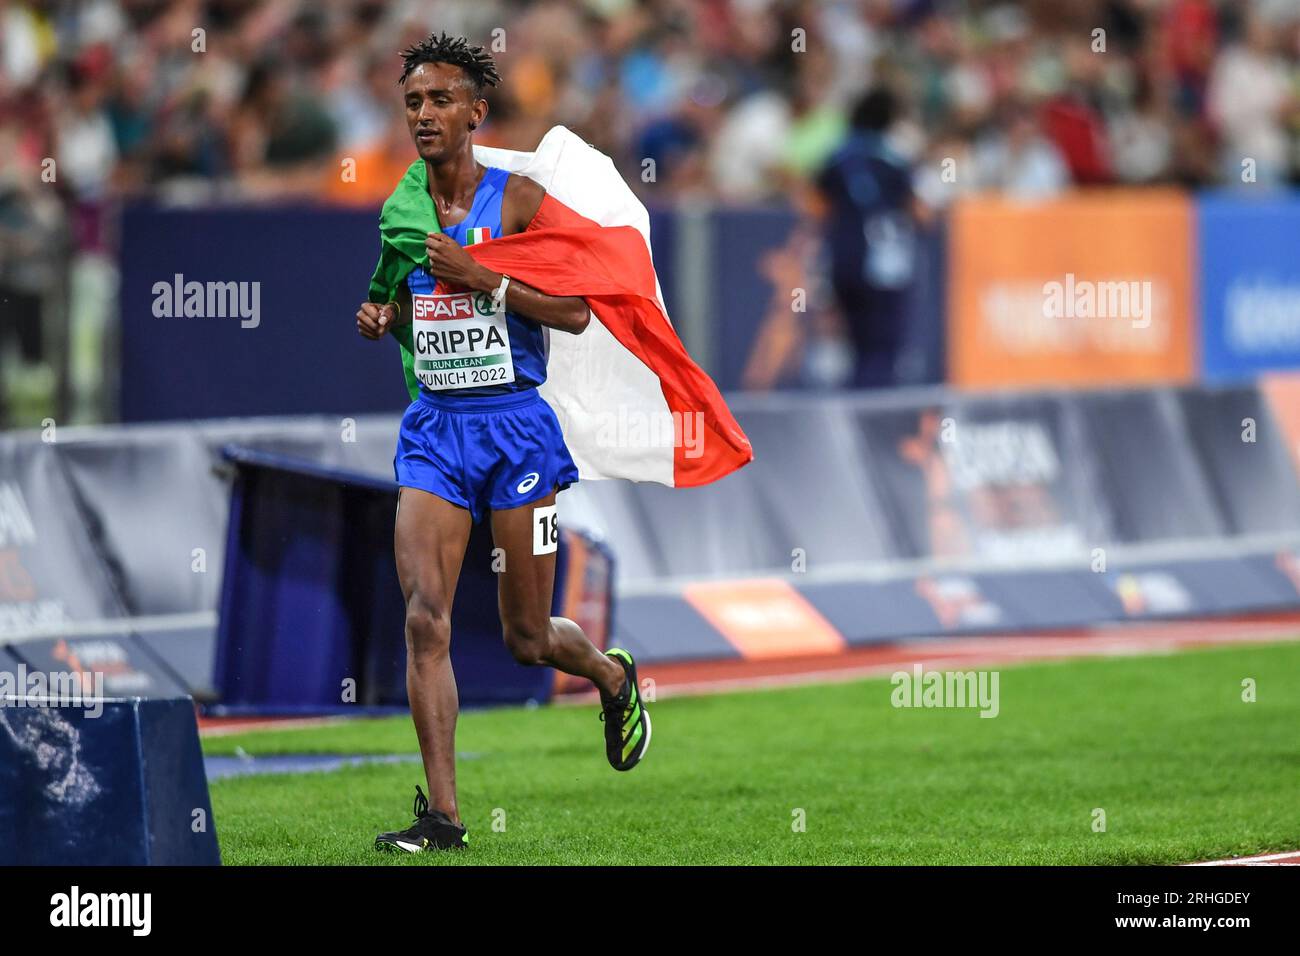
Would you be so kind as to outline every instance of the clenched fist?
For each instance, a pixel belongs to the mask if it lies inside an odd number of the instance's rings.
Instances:
[[[397,303],[391,302],[383,305],[366,301],[360,307],[357,313],[357,330],[362,336],[372,340],[378,340],[396,324],[398,313]]]
[[[491,271],[476,262],[462,246],[445,233],[428,233],[425,244],[429,262],[428,271],[445,282],[465,288],[486,291],[489,287]]]

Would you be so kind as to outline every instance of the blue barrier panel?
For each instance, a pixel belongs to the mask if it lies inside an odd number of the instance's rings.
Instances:
[[[1201,471],[1221,508],[1223,524],[1231,534],[1269,534],[1284,531],[1300,531],[1300,483],[1291,464],[1287,435],[1276,421],[1274,410],[1261,390],[1253,387],[1191,388],[1177,392],[1187,440],[1196,453]]]
[[[796,585],[812,604],[853,645],[879,643],[899,638],[952,634],[1002,633],[1039,629],[1059,629],[1079,626],[1119,616],[1119,604],[1088,571],[1029,571],[991,574],[945,572],[889,580],[828,582]]]
[[[90,673],[102,681],[101,692],[109,697],[175,697],[187,695],[187,688],[182,680],[144,644],[130,634],[109,634],[74,638],[53,638],[28,640],[12,646],[12,653],[23,661],[28,669],[51,673],[63,672]]]
[[[796,588],[823,617],[852,645],[879,643],[897,639],[941,632],[943,628],[932,605],[918,592],[915,581],[909,577],[893,580],[869,581],[795,582]]]
[[[167,210],[141,205],[128,207],[123,216],[121,263],[121,416],[124,421],[167,420],[246,415],[398,411],[408,403],[395,342],[367,342],[356,334],[354,312],[364,298],[379,249],[376,211],[274,207]],[[184,312],[186,282],[203,283],[203,316],[175,315],[176,297],[163,289],[179,284]],[[231,307],[226,288],[244,294],[245,313],[257,312],[252,319]],[[169,304],[173,315],[156,315]],[[209,282],[215,293],[208,302]]]
[[[394,343],[362,341],[356,334],[352,315],[364,296],[378,252],[377,211],[300,206],[168,209],[137,202],[122,214],[120,416],[126,422],[254,415],[400,411],[408,401]],[[705,223],[714,269],[708,303],[695,303],[710,315],[710,373],[723,390],[737,388],[774,293],[761,268],[763,254],[780,247],[797,221],[791,208],[716,210]],[[945,239],[941,225],[922,234],[918,281],[908,301],[906,381],[936,381],[942,374]],[[651,210],[652,255],[670,317],[685,312],[677,267],[680,219],[670,206]],[[311,255],[298,252],[310,236]],[[161,333],[168,348],[156,347]]]
[[[1081,432],[1074,408],[1066,398],[1042,395],[969,397],[946,393],[934,404],[899,400],[891,407],[883,403],[856,408],[852,414],[864,457],[859,471],[880,501],[897,556],[921,558],[967,556],[993,559],[1078,556],[1095,542],[1112,540],[1104,499],[1098,492],[1093,449]]]
[[[362,564],[362,556],[375,548],[372,541],[347,550],[340,545],[350,525],[356,537],[376,534],[376,501],[392,494],[377,482],[354,485],[282,470],[269,463],[280,459],[247,453],[237,460],[239,469],[231,499],[214,674],[220,700],[231,707],[275,704],[276,708],[310,710],[343,706],[344,680],[355,681],[355,705],[395,704],[363,671],[365,658],[351,638],[355,629],[361,636],[401,627],[402,615],[393,612],[391,596],[397,585],[391,572],[381,588],[372,587],[382,571]]]
[[[625,596],[620,600],[618,621],[615,631],[615,644],[627,649],[640,660],[717,660],[740,657],[739,651],[697,610],[679,594]]]
[[[1111,511],[1111,541],[1133,542],[1226,535],[1230,529],[1188,437],[1190,430],[1173,393],[1162,389],[1094,393],[1071,397],[1070,404],[1079,412],[1087,442],[1077,460],[1095,471],[1098,505]]]
[[[1147,562],[1138,565],[1116,564],[1103,576],[1122,604],[1122,619],[1156,619],[1237,614],[1295,609],[1297,605],[1296,591],[1276,569],[1267,568],[1267,559],[1253,556],[1238,558],[1217,558],[1185,561]]]
[[[1300,548],[1282,548],[1272,554],[1253,556],[1243,559],[1243,563],[1249,570],[1256,583],[1268,587],[1276,599],[1269,604],[1294,607],[1300,604]]]
[[[356,712],[358,707],[405,708],[405,609],[391,553],[396,484],[247,450],[231,449],[228,455],[238,468],[231,507],[215,672],[223,712]],[[453,607],[451,653],[462,706],[549,700],[555,678],[551,668],[520,666],[505,649],[497,608],[497,576],[492,570],[492,541],[486,521],[471,535]],[[568,566],[566,537],[561,535],[553,614],[563,609]],[[343,693],[354,686],[355,697],[346,700]]]
[[[216,625],[203,625],[192,627],[162,629],[135,634],[135,640],[154,654],[186,687],[191,695],[202,703],[214,699],[213,666],[216,642]]]
[[[1244,380],[1263,370],[1300,367],[1300,258],[1296,254],[1296,240],[1300,233],[1300,198],[1271,195],[1266,203],[1238,196],[1201,195],[1196,203],[1201,289],[1200,353],[1202,378],[1209,381]]]
[[[764,255],[780,248],[797,221],[789,209],[775,208],[764,210],[720,210],[713,215],[713,263],[716,273],[709,290],[712,301],[707,304],[707,314],[711,316],[713,363],[710,372],[719,388],[725,391],[740,388],[745,367],[759,335],[762,320],[768,313],[774,292],[771,282],[762,274],[761,267]]]
[[[6,698],[0,709],[0,865],[218,865],[220,858],[192,701],[188,698],[160,699],[101,699],[37,706],[35,698]]]
[[[947,365],[947,351],[948,237],[948,219],[945,214],[930,225],[919,230],[917,274],[909,295],[905,350],[900,376],[904,383],[916,385],[941,383],[945,380]]]
[[[680,309],[679,300],[680,292],[676,271],[676,248],[679,218],[671,205],[648,205],[652,260],[656,274],[660,282],[661,292],[669,317],[677,316]]]
[[[779,206],[759,209],[719,209],[710,216],[712,260],[717,274],[708,290],[712,300],[705,304],[713,332],[711,374],[723,391],[741,389],[743,374],[775,297],[788,309],[791,290],[775,290],[763,267],[766,255],[784,247],[800,220],[791,208]],[[947,226],[943,221],[918,231],[914,279],[902,299],[904,339],[898,358],[900,384],[915,385],[942,382],[945,372]],[[824,300],[817,298],[814,286],[819,280],[814,263],[807,263],[810,299],[804,325],[811,324],[813,311],[838,308],[827,285]],[[806,375],[797,368],[785,371],[778,387],[798,387],[805,384]]]

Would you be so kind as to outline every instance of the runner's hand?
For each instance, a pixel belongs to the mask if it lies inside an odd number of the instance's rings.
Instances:
[[[389,303],[382,305],[375,303],[367,302],[362,304],[357,313],[357,330],[360,335],[371,340],[378,340],[395,325],[397,317],[397,309],[395,303]]]
[[[428,270],[439,279],[447,283],[475,290],[481,286],[484,274],[490,271],[477,263],[462,246],[444,233],[428,233],[425,244],[429,262]]]

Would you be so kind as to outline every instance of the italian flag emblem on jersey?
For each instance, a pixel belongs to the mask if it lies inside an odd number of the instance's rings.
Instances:
[[[490,227],[471,227],[466,230],[465,246],[485,242],[491,239],[491,232]]]

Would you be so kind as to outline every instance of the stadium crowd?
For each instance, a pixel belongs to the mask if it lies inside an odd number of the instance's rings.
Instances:
[[[564,123],[615,158],[635,181],[646,184],[645,160],[654,159],[654,195],[689,195],[743,201],[773,198],[816,168],[841,138],[854,95],[876,81],[894,85],[909,106],[893,137],[910,158],[969,155],[976,173],[965,186],[1040,193],[1074,184],[1173,182],[1198,185],[1237,180],[1241,156],[1254,158],[1261,183],[1295,179],[1300,164],[1300,6],[1292,0],[1033,0],[1023,3],[927,0],[561,0],[533,2],[429,0],[9,0],[0,4],[0,154],[5,156],[7,190],[17,188],[46,157],[55,157],[70,196],[85,202],[147,190],[184,196],[316,193],[364,203],[376,197],[336,186],[338,157],[404,168],[409,155],[395,88],[399,49],[436,28],[468,35],[492,47],[506,82],[491,94],[492,113],[479,141],[530,147],[551,124]]]
[[[51,343],[35,315],[66,289],[74,304],[110,299],[114,214],[123,199],[144,195],[181,203],[287,198],[377,206],[412,159],[398,94],[399,50],[434,30],[462,33],[492,49],[505,84],[489,92],[491,112],[477,142],[530,149],[551,125],[562,122],[612,157],[647,201],[770,202],[798,196],[847,136],[850,117],[864,90],[893,89],[900,107],[887,135],[890,148],[909,166],[921,208],[940,209],[962,192],[991,189],[1032,200],[1076,186],[1142,184],[1283,186],[1300,180],[1300,2],[1286,0],[474,0],[0,0],[0,319],[0,352],[34,358]],[[104,329],[113,319],[92,305],[69,328]],[[93,365],[95,346],[79,347],[75,330],[56,349]],[[55,250],[82,257],[77,276],[59,276]]]

